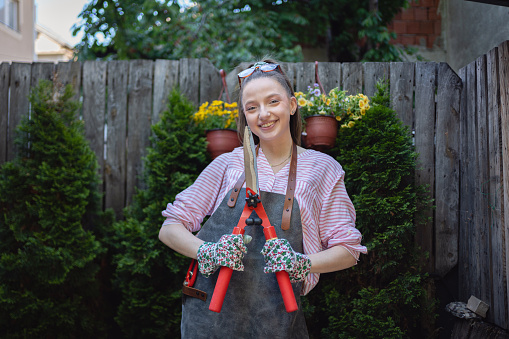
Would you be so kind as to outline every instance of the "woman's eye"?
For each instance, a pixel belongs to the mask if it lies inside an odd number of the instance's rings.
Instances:
[[[247,108],[246,106],[246,111],[251,111],[255,109],[257,107],[253,106],[248,106]]]
[[[275,99],[273,99],[269,102],[272,104],[274,103],[278,103],[279,101]]]

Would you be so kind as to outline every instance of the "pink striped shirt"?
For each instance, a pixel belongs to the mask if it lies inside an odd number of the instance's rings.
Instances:
[[[305,254],[316,253],[334,246],[341,246],[345,248],[358,260],[360,252],[367,253],[367,247],[360,245],[362,236],[355,226],[355,209],[346,191],[344,183],[344,171],[338,162],[326,154],[309,149],[298,155],[297,175],[295,197],[300,207],[303,236],[303,248]],[[223,154],[215,159],[200,175],[193,185],[177,195],[174,204],[168,203],[166,210],[161,213],[166,219],[162,226],[172,223],[182,223],[189,231],[194,232],[198,231],[205,216],[213,213],[244,171],[243,150],[240,146],[230,153]],[[259,176],[259,187],[262,191],[285,194],[286,190],[290,164],[288,163],[278,173],[274,174],[260,147],[257,163]],[[303,285],[302,295],[306,294],[319,282],[319,273],[313,273],[308,275]]]

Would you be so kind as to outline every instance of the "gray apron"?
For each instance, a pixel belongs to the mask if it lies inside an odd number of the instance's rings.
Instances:
[[[242,261],[246,269],[242,272],[233,271],[223,305],[220,313],[213,312],[208,309],[219,271],[215,272],[211,277],[205,278],[199,273],[193,287],[208,293],[206,302],[196,298],[184,296],[182,311],[181,332],[182,338],[305,338],[309,338],[303,313],[301,307],[300,294],[302,283],[292,283],[293,289],[299,309],[291,313],[286,312],[275,274],[265,274],[263,270],[265,263],[261,251],[265,242],[262,226],[245,226],[245,234],[252,236],[253,240],[247,246],[247,253]],[[261,191],[261,200],[271,224],[275,227],[278,238],[284,238],[288,240],[295,251],[303,254],[303,242],[302,227],[298,202],[294,199],[289,230],[284,231],[280,228],[285,195]],[[245,188],[239,193],[239,200],[233,208],[227,206],[231,191],[226,196],[220,205],[203,226],[197,237],[205,241],[217,242],[222,235],[231,234],[240,219],[244,206]]]

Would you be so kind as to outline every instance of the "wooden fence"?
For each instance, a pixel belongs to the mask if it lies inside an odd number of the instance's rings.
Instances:
[[[466,300],[473,294],[490,305],[489,320],[505,329],[509,329],[508,312],[508,303],[509,287],[508,283],[509,267],[509,42],[508,40],[460,70],[459,74],[463,83],[461,106],[461,121],[459,130],[461,167],[460,167],[459,242],[459,299]]]
[[[508,269],[509,259],[508,222],[503,216],[509,214],[508,180],[509,82],[509,45],[505,43],[462,70],[459,77],[446,63],[320,63],[319,76],[326,91],[337,86],[352,93],[362,92],[369,96],[374,93],[377,80],[383,78],[390,80],[392,104],[402,121],[413,130],[416,149],[420,156],[416,177],[417,183],[427,185],[436,208],[429,211],[430,221],[417,229],[417,242],[430,254],[425,263],[427,270],[443,277],[459,264],[460,300],[465,301],[473,294],[490,304],[489,320],[504,328],[508,329]],[[82,117],[85,122],[86,135],[99,161],[101,175],[104,181],[104,207],[113,208],[120,218],[124,206],[130,203],[135,187],[143,188],[140,176],[143,170],[142,158],[149,143],[150,128],[165,108],[168,92],[176,85],[195,104],[217,99],[221,91],[220,72],[207,59],[182,59],[178,60],[89,61],[82,63],[66,63],[0,64],[0,164],[13,158],[15,151],[12,142],[15,127],[29,109],[27,98],[30,88],[42,78],[73,84],[76,90],[76,99],[82,100]],[[283,63],[282,67],[293,81],[295,90],[303,91],[314,82],[314,63]],[[245,65],[241,65],[226,75],[231,98],[238,85],[236,75]]]

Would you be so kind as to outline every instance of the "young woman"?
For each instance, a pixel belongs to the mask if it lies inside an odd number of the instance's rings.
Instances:
[[[230,235],[239,220],[244,204],[245,189],[240,191],[240,201],[236,202],[234,193],[243,183],[244,160],[242,147],[218,157],[204,170],[194,184],[177,196],[175,202],[169,204],[163,214],[166,218],[159,235],[160,240],[174,250],[191,258],[197,259],[199,270],[194,287],[209,294],[206,301],[185,296],[181,327],[183,338],[220,337],[258,338],[264,336],[283,338],[308,338],[305,321],[300,308],[300,295],[305,295],[318,283],[319,274],[349,268],[355,264],[361,252],[366,254],[366,248],[360,245],[362,235],[355,227],[355,211],[344,185],[344,172],[339,164],[328,155],[300,147],[301,119],[291,84],[279,65],[271,60],[256,63],[239,74],[239,132],[243,138],[245,125],[249,126],[258,145],[257,162],[261,200],[272,225],[276,228],[278,239],[265,241],[261,226],[246,226],[246,232],[253,240],[247,244],[240,235]],[[217,313],[208,310],[220,266],[226,266],[234,269],[221,312]],[[288,271],[299,307],[298,311],[286,313],[274,271]],[[200,228],[201,221],[209,214],[211,218]],[[293,201],[292,206],[285,206],[285,200]]]

